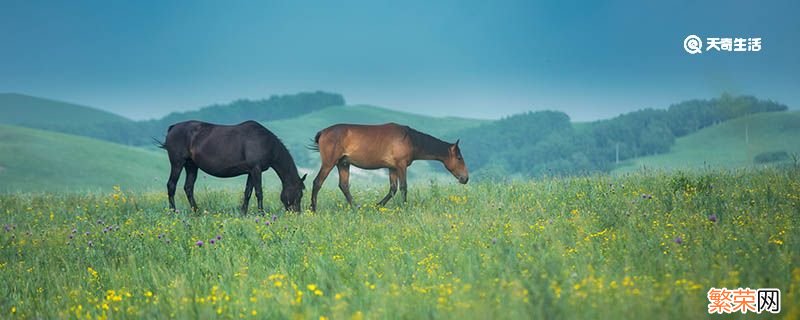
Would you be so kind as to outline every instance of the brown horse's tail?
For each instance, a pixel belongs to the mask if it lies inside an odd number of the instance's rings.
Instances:
[[[307,148],[308,149],[314,151],[319,152],[319,139],[322,133],[322,131],[319,131],[315,136],[313,140],[313,144],[308,145]]]

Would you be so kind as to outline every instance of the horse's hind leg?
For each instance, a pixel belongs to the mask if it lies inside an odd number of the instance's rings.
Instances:
[[[397,171],[399,183],[399,188],[402,195],[403,203],[407,202],[407,167],[402,166],[397,168]]]
[[[198,172],[198,168],[192,161],[188,161],[184,166],[186,173],[184,188],[185,193],[193,211],[197,211],[198,209],[194,196],[194,186],[197,176]]]
[[[262,173],[261,169],[256,167],[251,174],[252,178],[252,187],[255,192],[258,204],[258,208],[259,212],[264,212],[263,205],[263,200],[262,177]]]
[[[248,173],[248,176],[245,188],[243,202],[241,207],[240,210],[243,215],[247,213],[248,208],[253,189],[253,182],[252,175]]]
[[[349,190],[349,169],[350,165],[342,159],[337,166],[339,177],[339,187],[345,196],[347,201],[350,206],[353,206],[353,202],[351,194]]]
[[[383,206],[393,197],[397,190],[397,171],[393,169],[389,169],[389,175],[390,187],[389,191],[385,197],[378,203],[379,206]]]
[[[327,165],[323,162],[319,172],[314,181],[312,192],[311,203],[311,210],[316,212],[317,197],[318,193],[322,186],[322,185],[333,167],[333,165]]]
[[[167,188],[170,208],[172,211],[176,211],[175,200],[174,202],[174,197],[176,190],[177,183],[181,173],[183,167],[183,163],[178,161],[172,162],[171,160],[171,169],[167,184]]]

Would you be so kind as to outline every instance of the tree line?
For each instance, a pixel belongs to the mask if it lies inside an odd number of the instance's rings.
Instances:
[[[234,124],[248,120],[267,121],[277,120],[290,118],[322,109],[329,106],[345,105],[345,98],[340,94],[318,91],[286,95],[274,95],[266,99],[252,100],[242,99],[230,103],[213,105],[196,110],[184,112],[173,112],[159,119],[139,121],[123,121],[105,122],[89,125],[74,125],[66,123],[48,125],[48,130],[56,131],[95,138],[128,145],[140,146],[153,144],[153,138],[163,138],[169,126],[180,121],[197,120],[226,124]]]
[[[527,176],[564,175],[598,172],[608,172],[616,166],[617,161],[668,152],[676,139],[720,122],[754,113],[781,111],[787,110],[787,106],[768,100],[760,100],[751,96],[733,96],[725,94],[718,98],[705,100],[691,100],[671,105],[666,109],[645,109],[624,114],[608,120],[574,124],[566,113],[555,111],[529,112],[512,116],[487,124],[455,133],[451,138],[460,138],[462,142],[462,151],[472,170],[478,174],[490,178],[503,178],[511,174]]]

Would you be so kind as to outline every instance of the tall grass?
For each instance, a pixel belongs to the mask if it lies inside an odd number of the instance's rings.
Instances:
[[[169,213],[163,193],[127,193],[124,187],[99,194],[0,195],[0,275],[0,318],[128,318],[149,317],[204,318],[503,318],[695,318],[707,315],[707,292],[710,287],[774,287],[782,290],[782,316],[798,318],[800,302],[800,243],[797,236],[800,217],[800,171],[761,170],[694,173],[641,173],[619,177],[602,176],[464,185],[412,185],[406,206],[392,200],[386,209],[372,206],[387,190],[354,188],[354,197],[362,206],[349,209],[336,188],[323,189],[318,213],[289,214],[278,210],[275,192],[265,193],[272,211],[264,215],[239,215],[235,210],[241,196],[239,192],[209,191],[196,193],[203,212]]]

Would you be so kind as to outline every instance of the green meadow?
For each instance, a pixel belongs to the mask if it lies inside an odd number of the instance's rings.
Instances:
[[[793,319],[800,317],[800,242],[797,228],[800,215],[800,169],[789,167],[784,169],[678,172],[641,172],[616,176],[604,175],[462,185],[412,183],[407,205],[393,199],[385,209],[372,206],[387,191],[382,187],[352,187],[358,207],[348,208],[337,188],[323,188],[318,213],[289,214],[278,209],[277,189],[264,192],[270,212],[243,216],[234,211],[242,195],[233,191],[197,191],[201,212],[188,212],[182,192],[178,192],[180,213],[169,213],[164,192],[129,191],[124,184],[89,193],[0,194],[0,291],[0,318],[81,318],[85,319],[164,318],[303,318],[322,319],[435,318],[517,319],[522,318],[698,318],[707,316],[708,288],[779,288],[782,294],[782,318]]]
[[[695,133],[677,139],[675,144],[668,153],[637,158],[629,161],[613,172],[620,173],[635,171],[643,167],[648,168],[674,169],[735,168],[760,166],[753,160],[758,155],[767,152],[785,152],[790,155],[800,156],[800,112],[796,111],[754,114],[731,120],[700,130]]]

